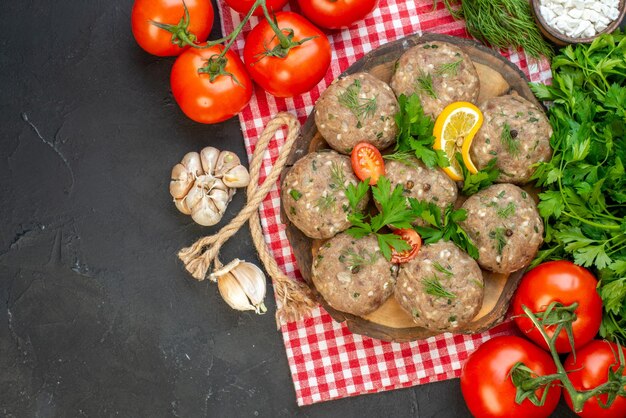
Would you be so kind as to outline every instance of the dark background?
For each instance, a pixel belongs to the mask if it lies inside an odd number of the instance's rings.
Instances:
[[[215,285],[190,279],[175,255],[178,249],[217,229],[201,228],[175,209],[168,192],[170,168],[186,153],[210,145],[235,151],[247,162],[237,117],[214,127],[194,123],[182,114],[171,96],[168,79],[173,60],[150,56],[136,45],[130,30],[131,0],[35,1],[0,1],[0,278],[0,416],[14,417],[127,416],[224,416],[385,416],[456,417],[468,415],[456,380],[298,408],[280,333],[274,328],[274,302],[268,289],[269,314],[261,317],[231,310],[220,298]],[[223,248],[224,261],[236,257],[256,261],[248,229],[242,231]],[[226,221],[242,207],[244,194],[239,192],[229,207]],[[570,416],[566,407],[561,405],[556,416]],[[219,37],[217,15],[212,37]]]

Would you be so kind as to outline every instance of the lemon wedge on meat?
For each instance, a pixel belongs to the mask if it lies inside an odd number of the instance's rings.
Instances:
[[[455,156],[457,152],[461,153],[465,165],[471,174],[478,171],[471,159],[470,154],[470,149],[474,136],[482,124],[483,120],[482,112],[473,104],[468,102],[454,102],[444,108],[442,112],[437,118],[434,127],[433,133],[435,140],[433,147],[436,150],[443,150],[450,162],[450,166],[443,169],[450,178],[456,181],[463,180],[463,175]]]

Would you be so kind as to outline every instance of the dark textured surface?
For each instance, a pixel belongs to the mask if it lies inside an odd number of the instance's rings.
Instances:
[[[173,59],[152,58],[137,47],[129,29],[131,1],[65,1],[0,2],[0,139],[0,416],[16,417],[131,416],[203,416],[224,417],[247,416],[383,416],[456,417],[468,415],[456,380],[298,408],[280,334],[276,332],[272,313],[262,317],[233,311],[221,301],[214,284],[195,282],[184,272],[174,253],[208,231],[177,212],[170,200],[168,186],[170,168],[187,152],[208,145],[231,149],[245,158],[238,122],[235,118],[216,127],[198,125],[182,116],[171,96],[167,80]],[[249,232],[245,229],[223,251],[225,261],[236,256],[254,260]],[[233,216],[243,204],[243,193],[237,193],[226,218]],[[560,416],[567,416],[566,407],[560,406]],[[268,298],[270,312],[274,311],[273,299]]]

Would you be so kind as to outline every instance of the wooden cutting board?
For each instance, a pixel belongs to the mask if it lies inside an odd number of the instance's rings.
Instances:
[[[416,35],[408,37],[386,44],[367,54],[347,69],[342,76],[359,72],[367,72],[388,83],[390,82],[395,62],[408,49],[419,44],[434,41],[444,41],[460,47],[472,60],[478,72],[481,88],[478,103],[489,98],[506,94],[516,93],[543,109],[529,88],[525,75],[513,64],[496,52],[472,40],[445,35],[430,34]],[[319,296],[320,302],[336,321],[345,322],[352,332],[383,340],[399,342],[419,340],[439,333],[432,330],[416,326],[409,315],[403,311],[392,295],[381,307],[369,315],[361,317],[333,309]],[[502,321],[506,315],[510,301],[523,274],[523,269],[508,275],[498,274],[482,270],[485,280],[484,299],[482,308],[472,322],[455,332],[467,334],[481,332],[490,328]],[[317,250],[324,241],[309,238],[291,224],[281,207],[281,218],[286,227],[287,236],[291,244],[302,275],[312,288],[311,273],[312,262]],[[318,132],[314,122],[314,108],[302,129],[282,174],[283,178],[295,162],[310,152],[329,147]],[[531,195],[536,196],[531,189],[527,188]]]

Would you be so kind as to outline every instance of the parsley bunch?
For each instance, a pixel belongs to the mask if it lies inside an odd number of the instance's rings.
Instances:
[[[380,212],[374,216],[363,214],[356,210],[358,204],[367,193],[369,186],[369,179],[361,182],[356,186],[350,184],[346,190],[346,195],[349,201],[351,209],[347,219],[354,225],[346,231],[355,238],[361,238],[370,234],[376,235],[381,252],[387,260],[391,260],[392,248],[399,252],[412,249],[410,245],[398,235],[391,233],[380,233],[381,229],[386,226],[392,226],[396,228],[412,228],[411,222],[415,221],[416,217],[406,204],[406,199],[403,195],[403,186],[397,185],[392,191],[390,182],[386,177],[380,176],[376,185],[372,187],[372,196],[380,206]]]
[[[448,167],[450,164],[446,155],[442,150],[433,150],[433,145],[435,138],[433,135],[434,123],[431,117],[424,114],[419,95],[413,94],[408,97],[403,94],[398,99],[399,107],[399,111],[395,116],[395,120],[399,130],[394,154],[384,156],[385,159],[396,160],[411,165],[410,157],[413,156],[420,160],[429,168],[440,167]]]
[[[470,173],[464,163],[461,153],[455,153],[455,157],[461,169],[463,178],[463,186],[461,190],[462,193],[467,196],[471,196],[479,191],[492,185],[498,177],[501,171],[496,166],[497,162],[496,158],[491,159],[485,167],[476,173]]]
[[[421,201],[414,198],[408,198],[413,214],[427,222],[428,226],[416,226],[415,228],[425,243],[429,244],[441,240],[452,241],[461,249],[470,255],[473,259],[478,259],[479,253],[477,249],[464,229],[458,223],[467,219],[467,210],[463,209],[455,210],[452,203],[446,208],[442,217],[440,208],[432,202]]]
[[[538,208],[546,226],[546,241],[534,264],[550,259],[571,259],[577,264],[595,269],[600,279],[599,292],[603,300],[605,311],[600,335],[626,343],[626,172],[624,166],[626,162],[626,36],[620,33],[600,35],[593,43],[566,47],[552,62],[553,82],[551,86],[531,84],[532,90],[539,99],[553,103],[548,112],[554,132],[550,142],[554,152],[550,161],[538,165],[533,177],[537,185],[544,188]]]

